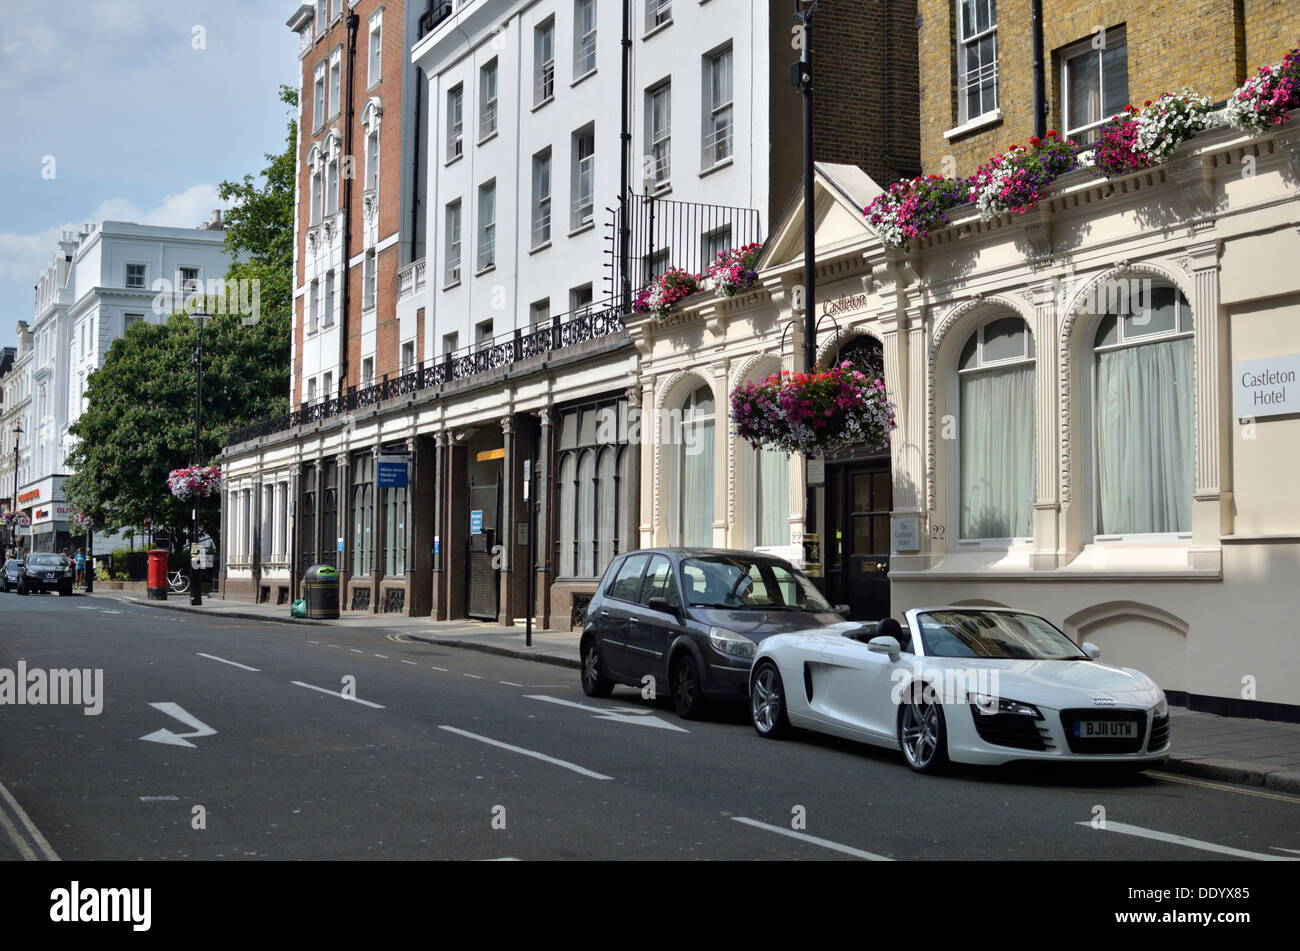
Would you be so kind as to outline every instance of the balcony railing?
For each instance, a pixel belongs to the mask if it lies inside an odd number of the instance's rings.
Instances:
[[[421,259],[401,270],[398,275],[398,297],[399,301],[418,294],[424,289],[426,281],[426,260]]]
[[[621,309],[614,300],[595,305],[587,304],[574,314],[553,316],[547,323],[525,330],[516,330],[447,354],[434,362],[422,363],[403,375],[385,379],[367,387],[317,399],[284,416],[267,419],[246,427],[230,430],[228,445],[236,445],[327,420],[403,396],[407,396],[510,366],[525,360],[560,351],[589,341],[619,334],[625,329]]]
[[[554,59],[543,62],[537,73],[535,84],[535,96],[534,105],[540,105],[554,97],[554,82],[555,72]]]

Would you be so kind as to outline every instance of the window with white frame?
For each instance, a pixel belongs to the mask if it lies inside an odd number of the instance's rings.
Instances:
[[[997,318],[977,328],[965,344],[958,360],[960,526],[962,539],[1020,539],[1032,536],[1032,513],[1035,500],[1036,381],[1034,339],[1024,319],[1014,314]]]
[[[495,266],[495,225],[496,221],[495,208],[496,189],[495,180],[480,186],[478,193],[478,241],[477,270],[481,272]]]
[[[561,410],[556,412],[556,534],[557,574],[561,577],[594,578],[600,576],[616,555],[635,546],[635,501],[629,476],[632,454],[628,448],[627,402],[619,400]]]
[[[335,304],[335,279],[333,270],[328,270],[325,276],[325,290],[322,323],[325,328],[333,327]]]
[[[203,287],[200,278],[200,271],[199,267],[182,266],[178,268],[178,287],[184,294],[202,293]]]
[[[314,377],[307,380],[307,403],[314,403],[317,397],[317,381]]]
[[[490,346],[493,338],[494,328],[494,322],[490,319],[479,322],[475,325],[475,348],[482,349]]]
[[[593,287],[592,283],[588,283],[574,288],[569,292],[569,305],[570,313],[575,317],[586,316],[590,309],[593,299]]]
[[[323,191],[323,184],[322,171],[318,167],[313,169],[311,177],[311,197],[310,222],[312,226],[319,225],[321,218]]]
[[[131,263],[127,263],[125,271],[125,287],[135,289],[146,287],[147,268],[145,264]]]
[[[366,190],[372,190],[377,188],[379,177],[379,131],[375,129],[366,135]]]
[[[530,305],[530,315],[529,313],[530,326],[535,329],[550,322],[550,304],[549,297],[535,302]]]
[[[646,7],[646,33],[672,21],[671,0],[647,0]]]
[[[957,45],[959,124],[963,124],[998,109],[997,19],[996,0],[957,0],[958,6]]]
[[[706,271],[717,259],[718,255],[732,247],[732,225],[726,225],[703,235],[702,248],[702,262],[701,272]]]
[[[319,300],[319,281],[313,280],[310,284],[309,288],[308,305],[308,319],[307,328],[309,334],[317,332],[318,327],[320,298]]]
[[[704,90],[706,98],[703,139],[703,167],[707,169],[732,157],[734,149],[733,136],[733,114],[732,49],[729,47],[705,58],[704,73]]]
[[[671,176],[671,83],[665,82],[646,93],[647,187],[647,191],[668,186]]]
[[[381,10],[374,14],[369,23],[368,75],[367,79],[369,88],[375,86],[382,77],[382,41],[383,27]]]
[[[588,74],[596,69],[596,0],[576,0],[575,5],[574,30],[574,62],[573,73],[575,80]]]
[[[375,250],[372,248],[367,251],[364,261],[363,280],[363,309],[370,310],[376,308],[377,260]]]
[[[341,112],[342,99],[341,92],[341,50],[337,50],[331,57],[329,72],[329,100],[328,113],[331,118],[338,116]]]
[[[136,324],[142,322],[144,318],[144,314],[138,314],[126,313],[124,316],[123,324],[124,322],[124,333]]]
[[[455,332],[444,334],[442,342],[442,354],[445,356],[455,353],[459,346],[459,334]]]
[[[446,245],[444,269],[444,284],[448,286],[459,283],[461,279],[461,202],[459,199],[448,204],[445,213],[445,237]]]
[[[480,69],[479,102],[479,140],[485,139],[497,131],[498,117],[498,91],[497,86],[498,72],[497,61],[495,58]]]
[[[327,162],[327,176],[325,216],[331,216],[337,213],[339,197],[339,162],[337,157],[331,157]]]
[[[323,63],[315,69],[313,89],[313,130],[318,131],[323,127],[326,115],[326,64]]]
[[[1128,100],[1127,49],[1125,28],[1119,27],[1069,48],[1060,55],[1063,124],[1066,137],[1083,146],[1098,141],[1101,124],[1122,111]]]
[[[554,95],[555,75],[554,52],[554,37],[555,29],[554,20],[552,19],[536,28],[534,32],[534,72],[535,88],[534,105],[540,105],[552,99]]]
[[[328,28],[328,0],[316,0],[315,19],[315,32],[318,37],[324,34]]]
[[[712,547],[714,481],[713,476],[715,424],[715,403],[712,389],[704,384],[694,390],[683,403],[680,438],[671,446],[673,493],[677,509],[673,527],[678,544],[689,547]]]
[[[459,85],[448,92],[447,109],[447,161],[455,160],[463,155],[463,86]]]
[[[407,374],[414,368],[415,360],[415,345],[412,340],[402,344],[401,353],[401,371],[403,375]]]
[[[594,174],[595,170],[594,143],[594,127],[590,126],[573,134],[572,150],[573,156],[571,228],[575,229],[592,223],[594,215]]]
[[[323,379],[322,394],[322,398],[329,399],[333,396],[333,375],[332,371],[327,371],[324,375]]]
[[[1184,295],[1171,284],[1143,282],[1145,291],[1105,297],[1105,314],[1093,339],[1092,406],[1095,506],[1095,535],[1100,536],[1190,533],[1194,486],[1194,370],[1193,313]]]
[[[361,386],[366,388],[374,384],[374,361],[373,357],[367,357],[362,360],[361,379]]]
[[[331,0],[331,21],[342,17],[344,0]]]
[[[532,248],[539,248],[551,241],[551,150],[547,148],[533,157],[532,166]]]

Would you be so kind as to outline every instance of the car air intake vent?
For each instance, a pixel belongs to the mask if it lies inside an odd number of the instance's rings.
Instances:
[[[1129,754],[1141,752],[1146,734],[1146,715],[1144,711],[1125,710],[1069,709],[1061,712],[1061,722],[1071,751],[1075,753],[1096,754]],[[1115,724],[1115,736],[1087,736],[1084,725],[1089,722]],[[1121,731],[1128,732],[1128,736],[1119,735]]]
[[[1021,749],[1042,751],[1049,748],[1046,730],[1038,725],[1042,722],[1030,716],[1008,713],[990,714],[982,713],[979,707],[972,705],[972,715],[978,735],[986,742],[996,745]]]
[[[1150,738],[1148,744],[1148,752],[1159,752],[1168,746],[1170,739],[1170,721],[1168,716],[1153,718]]]

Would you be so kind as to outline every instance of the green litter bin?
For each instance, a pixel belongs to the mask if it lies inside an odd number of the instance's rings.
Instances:
[[[338,619],[340,615],[340,600],[338,570],[328,565],[317,565],[309,568],[304,577],[306,599],[306,617],[312,619]]]

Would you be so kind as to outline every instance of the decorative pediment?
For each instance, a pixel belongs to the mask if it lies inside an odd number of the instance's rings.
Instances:
[[[361,112],[361,123],[368,133],[374,131],[382,122],[383,108],[381,97],[373,96],[366,100]]]
[[[863,213],[864,209],[882,190],[865,172],[855,166],[824,163],[816,163],[814,177],[815,253],[820,260],[870,236],[873,232]],[[804,204],[802,182],[796,197],[771,234],[757,265],[758,270],[802,263],[804,247]]]

